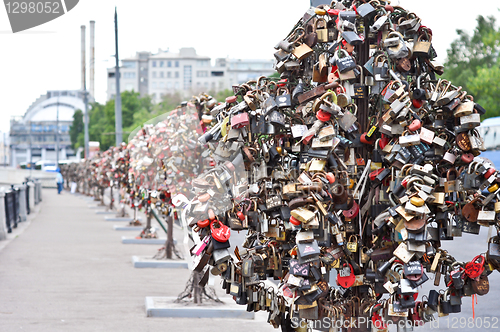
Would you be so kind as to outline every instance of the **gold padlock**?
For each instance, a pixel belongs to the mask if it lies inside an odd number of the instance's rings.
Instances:
[[[358,246],[357,236],[355,235],[351,235],[349,238],[349,242],[347,244],[347,249],[352,252],[357,252]],[[354,242],[353,240],[354,237]]]
[[[500,213],[500,200],[494,203],[494,209],[495,213]]]
[[[494,184],[489,187],[488,188],[488,192],[492,193],[498,190],[499,186],[498,183],[496,183]]]
[[[361,261],[362,263],[366,263],[370,260],[370,256],[367,254],[368,250],[368,248],[364,246],[363,246],[360,253],[361,257]]]
[[[335,260],[332,264],[331,262],[330,266],[332,268],[338,268],[336,269],[340,268],[340,259]]]
[[[315,216],[315,212],[313,212],[303,207],[300,207],[291,211],[291,215],[295,218],[303,223],[307,223],[313,220]]]
[[[277,241],[286,241],[286,232],[283,226],[279,226],[278,231],[278,236],[276,238]]]
[[[436,192],[432,194],[435,198],[433,202],[430,204],[440,205],[444,204],[445,194],[444,192]]]
[[[420,207],[424,205],[425,203],[423,199],[417,196],[415,196],[410,199],[410,203],[418,207]]]

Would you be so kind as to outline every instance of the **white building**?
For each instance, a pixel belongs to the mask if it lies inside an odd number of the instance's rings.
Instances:
[[[10,165],[15,167],[23,162],[29,162],[31,157],[34,164],[40,160],[50,160],[55,162],[57,158],[56,151],[56,141],[59,137],[59,160],[64,160],[75,156],[75,152],[71,148],[71,143],[69,135],[69,129],[72,124],[75,110],[79,109],[84,111],[83,92],[71,90],[61,90],[59,91],[49,91],[45,94],[39,97],[28,109],[23,117],[13,118],[10,124]]]
[[[178,53],[160,50],[157,54],[146,52],[138,52],[134,57],[123,59],[120,69],[120,91],[138,91],[143,96],[149,94],[153,96],[153,100],[160,101],[163,95],[180,91],[187,95],[204,91],[210,91],[215,92],[230,88],[234,84],[239,84],[263,75],[267,76],[274,73],[273,60],[216,59],[215,65],[212,65],[210,57],[198,55],[194,48],[181,48]],[[116,91],[115,68],[108,68],[107,100],[113,99]]]
[[[254,80],[261,76],[269,76],[275,72],[273,60],[253,59],[217,59],[217,61],[225,61],[226,65],[226,78],[228,88],[235,84],[241,84],[249,81],[250,80]]]

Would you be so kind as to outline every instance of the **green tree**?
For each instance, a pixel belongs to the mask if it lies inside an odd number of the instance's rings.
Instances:
[[[83,116],[83,112],[80,110],[76,110],[73,116],[73,122],[71,126],[70,125],[69,133],[71,142],[71,146],[73,150],[76,150],[80,145],[78,141],[78,136],[79,136],[81,132],[82,134],[84,129]]]
[[[234,95],[233,91],[229,89],[224,89],[226,90],[222,90],[216,93],[212,91],[209,93],[219,102],[224,102],[227,97]]]
[[[164,95],[158,104],[153,103],[151,96],[146,96],[141,98],[139,93],[132,91],[125,91],[121,93],[122,101],[122,117],[123,137],[124,141],[128,141],[129,135],[135,130],[151,120],[154,122],[163,119],[157,117],[168,113],[178,106],[182,101],[190,98],[184,98],[179,92]],[[109,100],[105,104],[95,103],[92,104],[89,112],[89,140],[100,142],[101,151],[115,145],[115,100]],[[70,130],[71,140],[73,148],[77,148],[84,145],[83,121],[83,113],[80,111],[76,111],[74,117],[73,123]],[[210,92],[218,101],[224,101],[226,97],[233,94],[232,90],[227,89],[216,93]]]
[[[487,111],[485,117],[500,116],[500,97],[498,89],[500,85],[500,64],[498,60],[500,49],[500,31],[496,26],[496,21],[494,17],[488,17],[478,16],[477,21],[477,25],[472,35],[461,29],[457,30],[458,38],[452,42],[450,48],[447,52],[447,60],[445,64],[445,72],[443,77],[449,80],[456,86],[462,86],[463,90],[474,96],[476,102],[483,106]]]

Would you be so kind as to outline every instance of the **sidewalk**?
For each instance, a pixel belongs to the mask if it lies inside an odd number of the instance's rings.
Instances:
[[[127,231],[123,232],[113,230],[113,222],[104,221],[104,216],[95,214],[96,209],[89,209],[88,205],[93,203],[82,196],[74,196],[66,191],[57,196],[56,190],[44,189],[40,212],[26,230],[0,251],[0,332],[21,331],[165,331],[274,331],[265,321],[267,314],[258,314],[255,321],[226,319],[196,319],[146,318],[144,304],[146,296],[177,296],[184,288],[190,272],[184,269],[134,269],[130,260],[133,255],[152,256],[160,246],[148,245],[121,245],[121,236],[136,236],[138,232]],[[217,283],[215,287],[219,296],[226,296]],[[180,233],[173,234],[181,242],[182,238]]]

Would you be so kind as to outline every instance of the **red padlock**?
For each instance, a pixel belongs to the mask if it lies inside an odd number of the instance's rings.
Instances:
[[[474,157],[474,155],[470,153],[464,153],[463,155],[462,153],[461,160],[465,163],[471,163],[473,161]]]
[[[331,8],[327,10],[328,15],[331,16],[338,16],[340,12],[340,10],[338,9],[333,9]]]
[[[203,228],[204,228],[210,225],[210,220],[208,219],[204,219],[206,220],[199,220],[197,223],[198,227]]]
[[[296,226],[300,226],[301,224],[301,222],[294,217],[292,216],[290,216],[290,223]]]
[[[411,124],[408,127],[409,130],[412,131],[416,131],[420,129],[422,124],[421,125],[421,121],[417,119],[413,120]]]
[[[330,172],[328,173],[326,173],[326,177],[330,184],[333,184],[334,183],[336,179],[334,174]]]
[[[236,214],[239,220],[240,219],[241,221],[245,220],[245,216],[242,212],[238,210],[236,213]]]
[[[225,101],[228,104],[235,103],[237,101],[237,97],[235,96],[230,96],[226,98]]]
[[[423,102],[422,100],[412,99],[412,104],[414,107],[418,109],[422,107],[423,106]]]
[[[288,79],[282,79],[277,82],[277,87],[285,87],[287,82],[288,82]]]
[[[349,210],[345,210],[343,211],[343,215],[347,218],[352,219],[356,217],[359,213],[359,206],[353,199],[353,204],[351,208]]]
[[[211,230],[211,234],[214,239],[219,242],[227,242],[230,237],[231,231],[229,227],[223,224],[218,220],[215,220],[211,222],[210,226]]]
[[[250,122],[249,121],[248,113],[244,112],[236,115],[233,115],[231,119],[231,127],[237,129],[242,128],[249,125]]]
[[[325,112],[321,110],[319,110],[316,114],[317,119],[323,122],[328,122],[330,120],[331,116],[331,114],[327,112]]]
[[[350,270],[351,271],[349,276],[340,276],[340,274],[337,274],[337,284],[346,289],[351,287],[354,283],[356,278],[351,264],[346,264],[349,266]]]
[[[373,171],[370,173],[369,172],[369,177],[371,181],[374,181],[375,179],[385,168],[380,168],[380,169]]]
[[[376,139],[374,134],[372,137],[372,138],[367,137],[367,133],[363,133],[360,138],[360,141],[365,144],[372,145],[376,142]]]
[[[485,259],[483,255],[478,255],[470,262],[468,262],[465,266],[465,274],[466,274],[472,279],[478,278],[482,273],[484,270]]]
[[[493,168],[489,168],[485,174],[484,173],[484,178],[487,179],[492,175],[494,174],[496,170]]]

